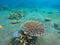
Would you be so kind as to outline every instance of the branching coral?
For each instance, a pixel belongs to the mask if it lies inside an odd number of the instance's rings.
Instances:
[[[44,28],[43,24],[37,23],[39,22],[30,21],[28,22],[26,22],[26,23],[22,25],[22,29],[28,33],[29,34],[33,36],[37,35],[35,36],[40,35],[44,32]]]

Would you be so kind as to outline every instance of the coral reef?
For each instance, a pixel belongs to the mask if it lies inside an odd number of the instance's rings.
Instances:
[[[44,25],[40,23],[34,21],[31,21],[24,23],[21,28],[29,34],[33,36],[38,36],[39,35],[40,36],[44,31]]]
[[[32,36],[31,37],[28,33],[27,35],[27,32],[25,32],[22,30],[17,30],[19,31],[15,32],[11,41],[12,43],[10,44],[15,45],[34,45],[37,38],[38,37]]]
[[[25,15],[21,12],[23,11],[16,10],[18,11],[11,12],[9,15],[9,19],[20,19]]]

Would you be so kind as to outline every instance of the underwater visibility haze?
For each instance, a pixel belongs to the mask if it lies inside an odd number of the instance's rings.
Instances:
[[[0,0],[0,45],[60,45],[60,0]]]

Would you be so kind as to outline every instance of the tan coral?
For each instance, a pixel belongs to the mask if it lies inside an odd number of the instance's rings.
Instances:
[[[33,21],[29,21],[29,22],[24,23],[21,28],[25,31],[31,35],[37,35],[35,34],[39,35],[43,33],[44,32],[44,28],[43,24]]]

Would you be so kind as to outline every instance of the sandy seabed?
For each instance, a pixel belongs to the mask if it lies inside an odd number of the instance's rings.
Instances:
[[[57,9],[47,8],[37,9],[39,8],[35,9],[26,8],[24,9],[22,8],[17,10],[21,10],[25,12],[25,17],[21,18],[23,19],[17,20],[21,22],[20,23],[14,24],[11,23],[11,20],[8,19],[9,13],[9,12],[13,10],[12,8],[12,10],[0,11],[0,25],[4,26],[2,27],[4,28],[0,30],[0,45],[11,45],[11,43],[10,43],[13,33],[20,29],[20,26],[27,21],[37,21],[43,24],[45,27],[44,33],[40,36],[36,37],[38,38],[36,44],[34,45],[60,45],[60,36],[59,32],[60,30],[55,29],[54,27],[54,23],[56,23],[60,22],[60,11]],[[50,18],[52,20],[48,22],[45,21],[46,18]],[[13,9],[16,10],[18,9]]]

